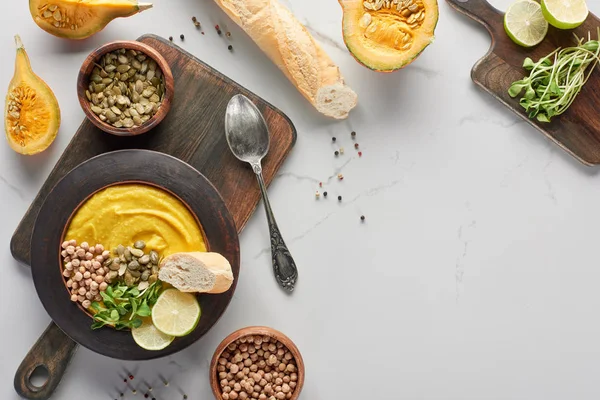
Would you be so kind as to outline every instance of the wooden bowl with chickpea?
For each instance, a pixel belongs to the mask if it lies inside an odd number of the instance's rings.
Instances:
[[[304,384],[305,370],[303,359],[296,345],[284,334],[272,328],[260,326],[254,326],[241,329],[231,334],[222,341],[215,351],[210,368],[210,382],[213,393],[217,400],[246,400],[250,399],[269,400],[297,400]]]

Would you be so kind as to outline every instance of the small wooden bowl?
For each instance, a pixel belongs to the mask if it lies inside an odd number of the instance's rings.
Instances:
[[[300,394],[304,384],[305,374],[305,366],[301,355],[295,344],[286,336],[282,333],[272,328],[261,326],[251,326],[239,330],[232,333],[221,342],[217,348],[212,359],[210,367],[210,384],[214,395],[217,400],[223,400],[221,394],[221,390],[217,373],[218,360],[228,345],[243,337],[251,335],[268,336],[282,343],[292,354],[296,363],[298,376],[297,385],[290,400],[297,400]]]
[[[135,41],[114,41],[100,47],[91,53],[83,63],[78,76],[77,83],[77,91],[80,104],[87,118],[96,126],[100,129],[108,133],[119,136],[134,136],[147,132],[156,126],[165,118],[171,107],[174,94],[174,80],[172,72],[167,62],[162,55],[153,48],[143,43]],[[95,114],[91,111],[91,104],[88,100],[85,93],[88,88],[90,76],[94,68],[101,58],[107,53],[124,48],[136,50],[141,52],[156,62],[164,77],[165,89],[164,99],[155,115],[140,126],[129,128],[117,128],[103,121]]]

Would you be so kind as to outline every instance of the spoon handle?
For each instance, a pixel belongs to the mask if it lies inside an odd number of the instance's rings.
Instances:
[[[274,273],[277,281],[282,288],[290,292],[293,292],[298,276],[298,272],[294,261],[283,239],[277,224],[270,205],[266,188],[261,171],[255,170],[262,195],[269,226],[271,241],[271,251]]]

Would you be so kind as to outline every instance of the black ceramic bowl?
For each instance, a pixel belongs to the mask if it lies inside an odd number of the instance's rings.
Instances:
[[[233,296],[239,275],[240,260],[238,235],[232,217],[219,193],[207,179],[191,166],[173,157],[160,153],[144,150],[123,150],[104,154],[93,158],[79,165],[65,176],[48,195],[38,215],[32,237],[32,273],[37,293],[48,314],[64,333],[77,343],[97,353],[114,358],[128,360],[142,360],[162,357],[180,351],[200,339],[217,321],[226,309]],[[134,342],[130,331],[118,331],[108,327],[97,330],[90,329],[92,318],[75,303],[71,302],[61,271],[60,248],[65,230],[73,214],[91,195],[109,186],[130,182],[144,183],[158,187],[178,197],[196,217],[202,227],[208,251],[222,253],[231,264],[235,280],[229,291],[219,295],[198,295],[202,312],[201,320],[195,330],[187,336],[175,339],[171,345],[161,351],[150,351],[142,349]]]

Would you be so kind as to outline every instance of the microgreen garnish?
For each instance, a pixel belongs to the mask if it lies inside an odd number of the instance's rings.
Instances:
[[[520,104],[528,114],[529,118],[536,118],[541,122],[550,122],[551,118],[562,114],[569,108],[589,78],[600,60],[600,44],[598,40],[592,40],[588,33],[588,41],[584,43],[584,39],[576,37],[578,45],[574,47],[559,48],[535,63],[530,57],[525,59],[522,67],[531,72],[529,76],[512,84],[508,91],[510,97],[516,97],[523,93]],[[598,37],[600,40],[600,28],[598,28]]]
[[[156,281],[142,291],[135,287],[129,287],[120,283],[116,283],[107,287],[106,291],[100,293],[103,299],[103,305],[98,302],[93,302],[91,306],[96,313],[94,315],[94,322],[91,329],[98,329],[106,325],[112,326],[118,330],[135,328],[140,326],[142,322],[141,318],[148,317],[151,315],[151,308],[156,302],[162,290],[162,282]]]

